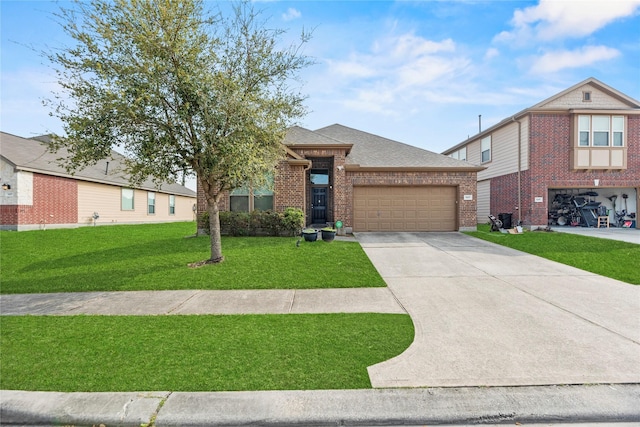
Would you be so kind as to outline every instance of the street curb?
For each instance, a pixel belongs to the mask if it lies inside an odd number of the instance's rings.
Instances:
[[[273,426],[331,426],[467,424],[587,422],[640,422],[640,384],[601,384],[595,385],[433,388],[407,389],[339,390],[188,393],[178,392],[112,393],[72,393],[5,391],[0,392],[0,424],[5,425],[41,425],[62,424],[78,426],[111,425],[138,427],[153,420],[153,427],[187,426],[231,426],[250,425]]]

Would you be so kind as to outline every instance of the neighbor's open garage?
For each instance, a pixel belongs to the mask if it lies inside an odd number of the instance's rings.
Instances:
[[[457,231],[456,203],[457,193],[457,187],[451,186],[356,186],[354,190],[353,200],[354,212],[354,231]]]
[[[638,196],[636,188],[614,188],[598,187],[587,189],[575,189],[571,188],[561,189],[549,189],[548,199],[549,203],[548,211],[549,225],[592,227],[598,227],[598,218],[606,217],[609,221],[609,226],[616,227],[636,228],[637,205]]]

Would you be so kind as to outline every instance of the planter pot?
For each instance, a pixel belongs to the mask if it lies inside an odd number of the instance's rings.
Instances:
[[[333,241],[336,235],[336,231],[332,231],[322,230],[322,237],[323,241],[329,242]]]
[[[312,242],[317,240],[317,231],[315,232],[303,232],[302,234],[306,242],[307,241]]]

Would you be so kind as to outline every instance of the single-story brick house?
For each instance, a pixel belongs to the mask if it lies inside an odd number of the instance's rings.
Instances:
[[[196,193],[182,185],[165,183],[158,187],[150,181],[131,189],[127,176],[123,174],[124,156],[112,150],[110,159],[103,160],[72,175],[59,165],[57,159],[66,156],[66,150],[50,153],[47,146],[50,137],[23,138],[0,131],[0,230],[24,230],[50,228],[75,227],[89,225],[151,223],[181,221],[191,221],[195,219]],[[94,222],[94,213],[99,216]]]
[[[336,124],[313,131],[297,126],[289,130],[284,141],[287,158],[279,163],[274,173],[274,189],[259,189],[243,188],[224,195],[219,210],[248,211],[255,209],[283,211],[287,206],[304,210],[307,225],[332,224],[340,220],[346,231],[438,231],[475,230],[477,225],[476,212],[476,175],[483,167],[358,130]],[[198,212],[206,212],[206,201],[199,189]]]
[[[598,216],[608,217],[610,222],[640,227],[640,223],[628,214],[637,214],[640,203],[640,102],[593,78],[589,78],[507,118],[476,135],[446,150],[443,154],[485,166],[484,170],[478,172],[478,221],[485,223],[489,214],[512,213],[512,222],[520,221],[528,228],[545,227],[549,225],[572,226],[597,226]],[[622,210],[627,213],[621,220]]]

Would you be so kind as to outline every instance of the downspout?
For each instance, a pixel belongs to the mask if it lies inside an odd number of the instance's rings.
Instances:
[[[522,225],[521,202],[521,197],[522,199],[521,190],[521,155],[522,145],[521,126],[521,122],[515,119],[515,115],[511,118],[513,122],[517,122],[518,126],[518,160],[517,183],[517,204],[516,208],[518,211],[518,225]]]

